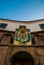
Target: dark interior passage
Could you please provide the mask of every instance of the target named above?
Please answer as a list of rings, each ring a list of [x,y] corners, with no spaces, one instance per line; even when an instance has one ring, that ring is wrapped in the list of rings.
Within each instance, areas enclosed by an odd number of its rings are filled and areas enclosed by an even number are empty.
[[[21,52],[18,52],[12,57],[10,61],[10,65],[34,65],[34,60],[32,56],[27,52],[23,51],[19,51]]]

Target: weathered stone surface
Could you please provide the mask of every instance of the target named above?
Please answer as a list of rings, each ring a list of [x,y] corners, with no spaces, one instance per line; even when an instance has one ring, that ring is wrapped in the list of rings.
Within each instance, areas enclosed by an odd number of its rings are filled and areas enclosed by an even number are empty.
[[[1,22],[5,23],[5,22],[9,25],[4,29],[2,30],[0,29],[0,65],[10,65],[10,61],[13,56],[14,55],[18,52],[23,51],[27,52],[31,55],[32,55],[34,61],[34,65],[44,65],[44,47],[42,47],[40,46],[44,46],[44,33],[43,29],[40,28],[39,24],[44,23],[44,20],[40,20],[31,22],[26,23],[28,22],[24,23],[18,22],[10,20],[6,20],[2,19],[1,21],[0,19],[0,23],[3,23]],[[31,29],[31,33],[32,45],[31,46],[33,47],[21,46],[15,46],[13,42],[14,42],[15,32],[16,28],[20,27],[19,26],[20,25],[22,24],[23,25],[27,25],[25,26],[29,29]],[[2,45],[7,45],[5,46],[1,46]],[[13,46],[10,45],[13,44]],[[35,47],[38,46],[39,46],[39,47]],[[15,23],[14,24],[14,22],[15,22]],[[18,24],[18,27],[17,25]]]
[[[5,63],[8,50],[8,47],[0,46],[0,65],[4,65],[4,63]]]

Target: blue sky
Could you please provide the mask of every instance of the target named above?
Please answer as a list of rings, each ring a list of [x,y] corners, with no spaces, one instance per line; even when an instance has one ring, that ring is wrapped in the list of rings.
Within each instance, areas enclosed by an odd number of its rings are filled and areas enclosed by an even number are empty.
[[[27,21],[40,19],[44,19],[44,0],[0,0],[0,18],[9,19],[14,20]]]

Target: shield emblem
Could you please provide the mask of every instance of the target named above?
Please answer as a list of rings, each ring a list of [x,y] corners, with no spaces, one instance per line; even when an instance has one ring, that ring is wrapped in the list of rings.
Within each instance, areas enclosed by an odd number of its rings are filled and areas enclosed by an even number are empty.
[[[16,29],[15,34],[14,44],[17,45],[31,45],[31,40],[30,29],[27,29],[26,26],[20,26],[19,29]]]

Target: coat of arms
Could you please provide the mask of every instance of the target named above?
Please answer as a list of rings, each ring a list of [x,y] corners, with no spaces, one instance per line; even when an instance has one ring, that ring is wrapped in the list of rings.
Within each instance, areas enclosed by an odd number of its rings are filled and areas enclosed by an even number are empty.
[[[31,45],[31,40],[30,29],[27,29],[26,26],[20,26],[19,29],[16,29],[15,34],[14,44],[17,45],[24,45],[22,44],[27,45]]]

